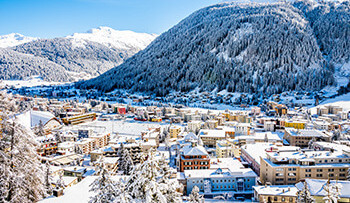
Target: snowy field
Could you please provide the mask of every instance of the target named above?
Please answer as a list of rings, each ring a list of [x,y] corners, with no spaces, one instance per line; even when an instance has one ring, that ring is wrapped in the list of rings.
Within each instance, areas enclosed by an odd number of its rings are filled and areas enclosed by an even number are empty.
[[[6,86],[14,86],[15,88],[28,87],[43,86],[56,85],[60,85],[65,83],[55,82],[49,82],[45,81],[39,76],[33,76],[23,80],[0,80],[0,89],[4,88]]]
[[[337,97],[336,98],[328,99],[322,102],[319,106],[315,107],[314,107],[310,109],[312,114],[316,114],[317,112],[317,107],[319,107],[329,105],[339,106],[343,108],[344,111],[350,111],[350,93],[348,93]]]
[[[117,133],[120,135],[136,136],[140,136],[142,131],[144,131],[150,128],[168,125],[167,123],[144,122],[140,121],[136,121],[132,119],[126,119],[126,120],[104,121],[96,121],[80,124],[80,125],[65,127],[68,130],[77,130],[82,128],[83,127],[91,128],[97,131],[98,132],[104,132],[104,131]]]

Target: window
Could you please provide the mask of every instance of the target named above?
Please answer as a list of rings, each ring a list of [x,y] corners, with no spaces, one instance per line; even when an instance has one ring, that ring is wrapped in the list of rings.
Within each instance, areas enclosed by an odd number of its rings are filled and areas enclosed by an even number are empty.
[[[279,200],[278,199],[275,195],[274,200],[275,201]]]
[[[305,174],[305,177],[311,177],[311,174]]]
[[[285,202],[285,197],[283,197],[281,198],[282,202]]]
[[[345,174],[341,173],[338,175],[341,177],[345,177]]]
[[[317,174],[316,177],[322,177],[324,175],[322,174]]]
[[[338,170],[342,172],[346,171],[346,169],[345,168],[341,168],[341,169]]]
[[[334,174],[329,174],[329,177],[334,177]]]
[[[322,172],[324,170],[321,169],[317,169],[317,172]]]
[[[282,168],[277,168],[276,171],[281,172],[285,170]]]
[[[292,197],[290,197],[289,200],[289,202],[294,202]]]
[[[296,176],[296,173],[288,173],[288,176]]]
[[[305,169],[305,172],[311,172],[311,169]]]
[[[334,172],[334,168],[330,169],[328,169],[328,172]]]

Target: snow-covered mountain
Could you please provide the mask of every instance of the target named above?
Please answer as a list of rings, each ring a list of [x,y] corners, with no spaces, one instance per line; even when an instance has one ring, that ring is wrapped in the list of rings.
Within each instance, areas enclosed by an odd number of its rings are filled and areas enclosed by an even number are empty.
[[[44,80],[55,81],[70,81],[76,79],[83,79],[78,77],[83,74],[85,79],[100,75],[111,68],[119,65],[125,60],[144,48],[156,38],[156,35],[141,33],[137,33],[130,31],[118,31],[111,28],[103,27],[92,30],[86,33],[76,33],[71,36],[51,39],[40,39],[32,41],[12,47],[6,48],[12,51],[4,51],[0,52],[2,56],[0,66],[0,79],[19,79],[30,76],[35,72],[35,75],[41,75]],[[47,74],[53,64],[57,67],[61,67],[63,71],[57,73],[52,75]],[[40,63],[46,60],[51,63]],[[33,57],[25,57],[20,57],[29,55]],[[17,58],[13,59],[9,56],[14,56]],[[41,74],[39,70],[45,70]],[[34,57],[39,59],[33,60]],[[36,60],[35,64],[31,63]],[[22,64],[21,68],[18,67]]]
[[[263,4],[259,3],[240,4],[234,3],[222,3],[202,9],[194,13],[166,32],[161,35],[147,48],[135,55],[119,66],[94,79],[81,83],[80,87],[92,87],[105,91],[109,91],[119,88],[142,92],[151,92],[160,95],[166,94],[173,90],[178,91],[189,91],[196,88],[209,91],[216,89],[220,91],[225,89],[230,92],[244,92],[256,95],[269,95],[291,90],[304,91],[317,91],[328,85],[334,85],[335,81],[333,75],[335,63],[344,63],[349,60],[350,52],[350,23],[349,1],[335,2],[295,1]]]
[[[100,27],[98,28],[89,30],[87,33],[75,33],[71,36],[65,37],[69,39],[73,39],[76,46],[84,46],[85,40],[99,43],[113,49],[130,49],[130,48],[142,50],[152,42],[157,36],[156,34],[138,33],[131,31],[125,30],[127,31],[120,31],[107,27]]]
[[[4,35],[0,36],[0,48],[4,48],[16,46],[25,43],[30,42],[39,38],[32,37],[28,37],[21,34],[15,33],[10,33],[12,34]]]

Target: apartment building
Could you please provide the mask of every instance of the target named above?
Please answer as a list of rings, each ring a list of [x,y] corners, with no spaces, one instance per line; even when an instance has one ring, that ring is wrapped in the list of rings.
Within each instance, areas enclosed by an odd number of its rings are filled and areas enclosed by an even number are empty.
[[[328,132],[317,130],[306,130],[289,128],[285,128],[285,130],[284,139],[292,146],[304,147],[308,147],[309,142],[314,138],[317,141],[325,141],[329,142],[331,139],[331,134],[328,133]]]
[[[308,150],[300,151],[294,152],[266,152],[266,158],[260,157],[260,179],[263,184],[270,183],[273,185],[287,185],[294,184],[306,178],[323,179],[328,179],[326,178],[344,180],[348,177],[348,169],[350,166],[350,157],[348,151],[337,152]]]
[[[96,148],[101,148],[108,145],[110,140],[110,133],[106,133],[108,134],[95,134],[90,136],[89,138],[91,138],[95,140],[96,142]]]
[[[83,139],[77,142],[75,142],[75,145],[78,150],[85,154],[88,154],[96,148],[96,140],[91,138],[83,138]]]

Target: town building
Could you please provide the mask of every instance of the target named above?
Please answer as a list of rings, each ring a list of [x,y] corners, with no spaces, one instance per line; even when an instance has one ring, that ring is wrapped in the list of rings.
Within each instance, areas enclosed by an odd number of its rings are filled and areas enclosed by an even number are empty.
[[[293,185],[280,185],[276,186],[276,185],[269,186],[265,185],[266,186],[254,186],[254,199],[259,202],[280,203],[280,202],[293,203],[297,201],[297,195],[298,189]]]
[[[179,134],[180,134],[182,129],[181,126],[180,126],[173,125],[169,127],[169,130],[170,138],[177,138]]]
[[[285,131],[284,138],[291,146],[308,147],[310,140],[314,139],[317,141],[325,141],[329,142],[331,140],[331,136],[328,132],[316,130],[305,130],[289,128],[285,128]]]
[[[350,166],[350,160],[349,151],[342,151],[344,152],[337,151],[333,152],[327,151],[302,150],[295,152],[291,151],[285,152],[278,151],[266,153],[266,158],[260,158],[260,180],[262,184],[269,183],[273,185],[288,185],[296,183],[307,178],[320,179],[328,179],[326,178],[344,180],[348,177],[348,170]]]
[[[184,170],[201,169],[209,169],[210,165],[210,158],[208,153],[203,146],[198,145],[196,141],[193,141],[191,145],[186,145],[180,150],[179,157],[179,164],[178,166],[180,171],[183,172]]]
[[[202,194],[206,197],[213,198],[213,197],[225,194],[229,194],[234,197],[252,197],[253,193],[253,188],[256,184],[256,180],[257,176],[252,170],[248,168],[244,168],[242,164],[237,159],[229,158],[224,159],[215,159],[211,161],[210,168],[202,170],[185,170],[182,175],[185,181],[185,190],[188,196],[190,194],[194,186],[197,186]]]

